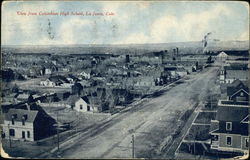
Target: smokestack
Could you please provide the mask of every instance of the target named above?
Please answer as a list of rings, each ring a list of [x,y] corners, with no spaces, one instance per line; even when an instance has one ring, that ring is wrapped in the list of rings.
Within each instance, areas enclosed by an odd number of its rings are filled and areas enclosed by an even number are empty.
[[[126,63],[129,63],[130,62],[130,58],[129,55],[126,55]]]
[[[208,42],[208,36],[212,34],[212,32],[210,32],[205,35],[203,41],[202,39],[203,45],[203,53],[205,53],[205,50],[207,46]]]

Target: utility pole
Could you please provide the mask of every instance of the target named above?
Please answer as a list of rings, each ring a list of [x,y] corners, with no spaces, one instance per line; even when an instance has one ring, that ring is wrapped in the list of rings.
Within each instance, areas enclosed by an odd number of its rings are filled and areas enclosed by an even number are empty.
[[[58,114],[59,110],[57,113],[57,145],[58,151],[57,151],[59,154],[59,127],[58,118]]]
[[[9,146],[11,149],[12,145],[11,147],[11,142],[10,129],[10,124],[8,124],[9,136]]]
[[[132,146],[132,157],[133,159],[135,154],[134,153],[135,150],[134,149],[134,135],[132,135],[132,142],[131,140]]]

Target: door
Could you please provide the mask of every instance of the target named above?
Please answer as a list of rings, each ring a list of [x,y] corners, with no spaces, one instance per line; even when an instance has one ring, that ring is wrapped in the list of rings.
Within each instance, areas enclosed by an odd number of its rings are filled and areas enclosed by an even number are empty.
[[[22,138],[25,139],[25,131],[22,131]]]

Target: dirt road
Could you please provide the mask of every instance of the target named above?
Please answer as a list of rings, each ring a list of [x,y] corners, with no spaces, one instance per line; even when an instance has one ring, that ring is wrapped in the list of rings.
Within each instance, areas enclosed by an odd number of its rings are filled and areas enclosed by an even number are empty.
[[[176,128],[176,123],[181,114],[187,110],[192,108],[197,101],[204,101],[207,95],[207,91],[215,85],[217,70],[217,68],[210,68],[205,71],[194,75],[190,75],[188,80],[181,84],[177,85],[158,97],[149,99],[145,104],[136,107],[119,114],[103,124],[95,127],[87,132],[82,133],[75,139],[67,142],[68,144],[61,148],[61,157],[66,158],[132,158],[132,146],[131,142],[132,133],[135,137],[135,158],[148,158],[157,157],[161,149],[162,143],[167,136],[174,132]],[[53,157],[51,154],[47,158]]]

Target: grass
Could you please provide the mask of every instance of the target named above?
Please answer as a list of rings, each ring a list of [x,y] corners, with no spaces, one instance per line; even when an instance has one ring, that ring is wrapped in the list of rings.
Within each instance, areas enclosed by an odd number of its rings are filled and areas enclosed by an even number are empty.
[[[191,140],[204,141],[210,138],[209,132],[210,126],[200,125],[192,125],[190,131],[189,129],[189,133],[186,135],[185,140]]]
[[[200,112],[198,116],[195,121],[195,123],[210,124],[212,119],[215,119],[216,115],[216,112]]]

